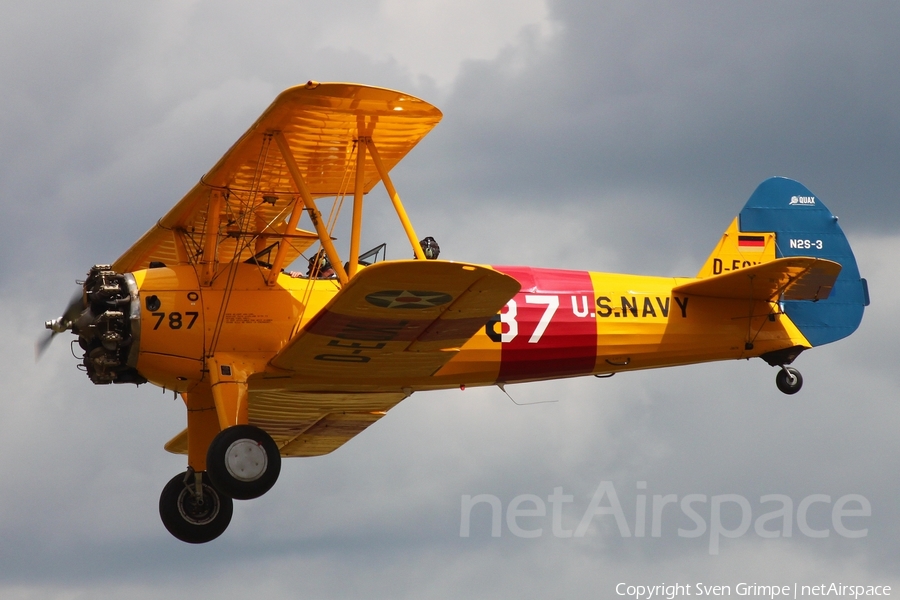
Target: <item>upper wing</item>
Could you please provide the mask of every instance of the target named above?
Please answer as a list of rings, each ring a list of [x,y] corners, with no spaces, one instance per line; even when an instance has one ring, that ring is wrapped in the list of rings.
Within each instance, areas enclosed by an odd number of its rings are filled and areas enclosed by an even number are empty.
[[[270,362],[275,367],[291,371],[306,383],[339,383],[347,389],[370,389],[374,386],[385,385],[398,389],[416,378],[430,376],[446,363],[462,345],[518,292],[520,285],[515,279],[488,267],[445,261],[420,261],[413,260],[380,263],[364,269],[346,284],[336,295]]]
[[[788,300],[821,300],[827,298],[841,270],[841,265],[833,261],[808,257],[791,257],[778,259],[769,262],[690,282],[674,288],[673,292],[685,294],[731,299],[751,299],[764,301],[781,299]]]
[[[286,164],[272,136],[276,132],[282,133],[313,197],[337,196],[352,190],[356,169],[355,143],[359,136],[369,137],[377,147],[386,169],[391,170],[443,117],[437,108],[417,98],[397,91],[354,84],[310,82],[284,91],[193,189],[149,231],[114,263],[113,270],[125,272],[147,267],[152,260],[171,265],[200,263],[205,248],[210,207],[218,211],[216,241],[218,261],[223,262],[256,258],[260,262],[271,262],[279,243],[289,243],[286,265],[317,240],[315,234],[299,230],[288,232],[286,222],[297,194]],[[370,156],[366,159],[363,191],[369,191],[381,180]],[[212,201],[212,193],[221,194],[221,200]]]

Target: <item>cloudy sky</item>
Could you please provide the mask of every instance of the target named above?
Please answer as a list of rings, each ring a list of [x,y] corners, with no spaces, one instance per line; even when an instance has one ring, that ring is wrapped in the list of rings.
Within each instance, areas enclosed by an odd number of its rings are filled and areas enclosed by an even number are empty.
[[[900,585],[900,480],[897,261],[900,256],[900,43],[900,7],[895,3],[676,3],[515,0],[349,1],[326,2],[3,2],[0,6],[0,150],[2,349],[0,374],[7,385],[0,407],[0,595],[4,598],[151,598],[180,596],[297,598],[615,598],[616,583],[801,584]],[[45,319],[56,317],[91,264],[113,261],[183,195],[284,88],[309,80],[361,82],[404,90],[439,105],[446,118],[392,174],[419,233],[439,239],[443,257],[479,262],[692,276],[757,184],[773,174],[798,178],[840,216],[874,300],[857,334],[799,358],[806,385],[796,397],[779,394],[772,369],[759,360],[508,387],[517,402],[559,401],[518,407],[497,389],[419,393],[331,456],[286,461],[278,485],[260,500],[237,503],[231,527],[220,539],[199,548],[175,541],[160,524],[156,506],[162,485],[184,468],[184,458],[164,453],[161,445],[184,426],[184,405],[154,387],[92,387],[61,338],[37,365],[31,350]],[[775,493],[793,504],[792,535],[770,540],[751,526],[745,535],[718,540],[718,554],[711,554],[713,497],[719,497],[723,528],[739,527],[737,496],[747,500],[754,520],[779,506],[760,499]],[[615,490],[631,536],[623,537],[613,516],[596,516],[582,536],[555,536],[550,495],[562,487],[562,529],[575,530],[601,483]],[[707,496],[694,507],[709,529],[697,538],[678,535],[696,526],[675,504],[666,507],[658,538],[650,535],[652,496]],[[389,257],[405,256],[400,228],[371,201],[367,244],[388,241]],[[849,529],[867,529],[865,537],[842,537],[832,522],[832,508],[847,494],[868,501],[872,516],[843,519]],[[460,535],[463,496],[496,496],[504,512],[499,537],[492,537],[488,504],[473,509],[468,538]],[[543,503],[547,514],[513,520],[538,536],[517,537],[505,516],[525,494],[520,510]],[[807,526],[829,534],[817,539],[801,532],[797,506],[815,494]],[[648,505],[647,536],[635,537],[637,503]]]

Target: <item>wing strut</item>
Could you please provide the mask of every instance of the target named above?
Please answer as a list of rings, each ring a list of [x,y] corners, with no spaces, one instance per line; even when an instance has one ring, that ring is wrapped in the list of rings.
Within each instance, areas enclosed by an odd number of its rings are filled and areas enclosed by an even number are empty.
[[[220,217],[222,210],[224,197],[220,190],[212,190],[210,193],[209,207],[207,212],[208,216],[206,226],[205,241],[203,252],[203,261],[204,265],[202,283],[204,285],[211,285],[213,279],[215,274],[217,259],[217,248]]]
[[[416,258],[420,260],[427,260],[419,243],[412,225],[406,213],[399,196],[385,168],[378,151],[375,145],[370,138],[366,138],[366,144],[372,156],[373,161],[384,184],[413,249]]]
[[[296,187],[314,225],[320,241],[330,262],[342,285],[347,283],[348,279],[341,260],[321,219],[321,214],[316,206],[282,132],[276,131],[273,136],[283,157]],[[270,284],[274,283],[272,273],[276,279],[282,265],[277,259],[282,256],[280,247],[270,274]],[[292,213],[291,222],[295,219]]]
[[[266,285],[273,286],[283,266],[288,247],[288,242],[287,238],[283,238],[279,244],[275,259],[272,264]],[[295,231],[301,215],[303,207],[303,198],[300,196],[296,198],[286,230],[287,234]]]
[[[357,271],[361,229],[365,179],[365,167],[366,151],[367,145],[364,138],[360,135],[357,141],[357,153],[356,176],[354,192],[350,246],[349,267],[348,277],[353,277]]]

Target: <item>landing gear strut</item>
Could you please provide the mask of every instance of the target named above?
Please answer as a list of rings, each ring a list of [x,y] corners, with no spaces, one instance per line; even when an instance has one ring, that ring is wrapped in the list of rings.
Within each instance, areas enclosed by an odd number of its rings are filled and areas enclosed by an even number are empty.
[[[177,475],[170,480],[161,493],[159,505],[160,516],[165,527],[173,536],[182,541],[195,544],[206,543],[220,536],[229,525],[233,512],[233,504],[232,499],[219,493],[208,483],[204,480],[203,473],[196,473],[190,468],[187,472]]]
[[[174,477],[163,489],[159,504],[160,516],[167,530],[175,537],[184,542],[197,544],[209,542],[222,534],[229,524],[233,513],[233,499],[251,499],[261,496],[273,486],[280,474],[281,458],[278,448],[273,439],[262,429],[248,425],[237,425],[220,431],[208,447],[206,472],[196,472],[191,469]]]
[[[800,390],[802,386],[803,380],[799,371],[795,368],[783,365],[776,375],[776,384],[779,390],[785,394],[789,395],[794,394]]]
[[[268,491],[275,483],[279,475],[281,466],[281,457],[277,446],[272,438],[262,429],[249,425],[236,425],[223,430],[215,437],[209,447],[207,455],[207,470],[210,480],[217,490],[232,498],[244,500],[259,497]]]
[[[776,376],[776,384],[779,390],[785,394],[791,395],[796,393],[801,389],[803,381],[801,374],[797,369],[789,366],[806,348],[800,345],[765,353],[759,356],[772,367],[781,367]]]

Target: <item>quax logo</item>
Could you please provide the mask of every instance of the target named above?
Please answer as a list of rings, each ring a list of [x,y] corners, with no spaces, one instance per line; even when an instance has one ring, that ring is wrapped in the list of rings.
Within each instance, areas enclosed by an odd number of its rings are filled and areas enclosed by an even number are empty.
[[[792,196],[789,205],[793,206],[796,205],[815,206],[815,196]]]

